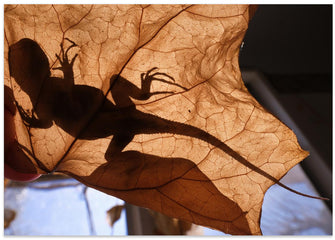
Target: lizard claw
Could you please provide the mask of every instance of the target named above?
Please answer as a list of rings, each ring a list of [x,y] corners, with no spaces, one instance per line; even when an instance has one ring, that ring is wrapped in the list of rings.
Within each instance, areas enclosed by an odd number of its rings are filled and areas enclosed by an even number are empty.
[[[74,47],[78,46],[76,43],[71,40],[67,38],[64,39],[68,41],[72,44],[64,51],[64,47],[63,45],[64,41],[62,41],[60,45],[61,49],[61,53],[59,54],[55,54],[58,61],[60,62],[61,66],[62,67],[56,67],[52,69],[54,70],[58,70],[65,71],[65,70],[73,67],[74,62],[78,55],[79,54],[75,54],[75,55],[69,62],[68,54],[69,50]]]

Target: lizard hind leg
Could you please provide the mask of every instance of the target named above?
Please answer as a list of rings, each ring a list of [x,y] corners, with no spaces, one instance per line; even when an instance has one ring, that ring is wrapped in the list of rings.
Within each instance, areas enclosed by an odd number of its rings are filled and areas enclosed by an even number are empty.
[[[114,135],[105,153],[105,159],[108,161],[112,161],[114,156],[121,154],[122,150],[131,142],[134,137],[134,135]]]

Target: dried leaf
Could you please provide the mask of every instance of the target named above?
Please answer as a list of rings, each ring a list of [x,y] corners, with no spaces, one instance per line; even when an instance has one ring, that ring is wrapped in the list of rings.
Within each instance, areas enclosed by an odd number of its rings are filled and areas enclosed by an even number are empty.
[[[123,209],[124,209],[124,205],[117,205],[113,207],[107,211],[107,220],[110,226],[113,227],[115,222],[119,220]]]
[[[247,28],[249,20],[249,7],[244,5],[20,5],[5,5],[5,64],[5,85],[10,86],[13,91],[18,109],[15,119],[18,142],[41,174],[56,171],[65,173],[92,187],[137,205],[153,209],[172,217],[217,229],[230,234],[261,234],[259,221],[264,193],[290,169],[308,155],[301,149],[293,132],[263,108],[248,92],[242,81],[238,63],[239,48]]]
[[[16,216],[16,212],[14,210],[8,209],[5,208],[4,211],[4,229],[8,228],[12,222],[15,218]]]

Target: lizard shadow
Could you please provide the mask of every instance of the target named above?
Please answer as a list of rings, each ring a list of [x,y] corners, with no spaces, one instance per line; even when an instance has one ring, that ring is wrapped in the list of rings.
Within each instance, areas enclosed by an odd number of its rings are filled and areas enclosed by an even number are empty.
[[[24,38],[9,47],[8,59],[10,74],[23,91],[27,93],[33,106],[32,111],[26,111],[16,102],[17,107],[23,120],[29,128],[48,128],[52,126],[53,122],[69,134],[78,139],[95,139],[113,136],[105,154],[106,161],[113,161],[113,157],[122,153],[124,148],[128,145],[137,134],[146,134],[169,133],[192,137],[204,141],[221,150],[242,164],[272,181],[278,183],[277,179],[251,163],[219,139],[203,130],[191,125],[169,120],[137,110],[131,98],[142,100],[149,99],[152,95],[174,93],[166,91],[150,92],[151,81],[159,81],[176,86],[185,90],[183,86],[177,84],[172,77],[164,73],[152,73],[156,68],[151,69],[145,73],[141,73],[141,89],[120,75],[113,75],[110,80],[110,93],[115,103],[109,101],[101,90],[87,85],[78,85],[74,84],[73,65],[77,54],[69,61],[68,56],[68,51],[77,46],[73,41],[66,39],[72,44],[64,51],[62,42],[60,55],[56,54],[61,66],[55,69],[62,70],[64,78],[51,77],[48,59],[41,47],[33,40]],[[81,131],[84,127],[86,131]],[[90,119],[93,114],[94,118]]]

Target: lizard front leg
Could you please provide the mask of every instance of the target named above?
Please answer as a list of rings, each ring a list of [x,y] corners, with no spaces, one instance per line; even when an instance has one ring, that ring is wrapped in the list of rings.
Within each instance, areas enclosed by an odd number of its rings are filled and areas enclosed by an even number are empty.
[[[69,61],[68,53],[71,48],[78,46],[78,45],[71,40],[67,38],[64,39],[68,41],[72,44],[64,51],[63,41],[60,45],[61,49],[61,51],[60,55],[56,54],[56,58],[57,58],[61,65],[61,67],[52,68],[55,70],[60,70],[62,71],[64,76],[64,80],[65,80],[72,85],[74,85],[74,81],[73,66],[74,63],[76,58],[77,58],[78,54],[74,54],[76,55],[70,60]]]
[[[137,100],[146,100],[150,98],[151,96],[159,94],[163,94],[174,93],[174,91],[160,91],[150,92],[151,83],[154,81],[158,81],[166,83],[170,85],[173,85],[183,89],[183,90],[187,90],[187,89],[180,85],[176,83],[175,84],[175,79],[169,75],[168,74],[159,72],[153,73],[152,72],[158,68],[154,67],[146,72],[141,74],[141,91],[140,98]],[[163,79],[166,78],[168,79]]]
[[[30,115],[19,105],[17,101],[15,101],[18,111],[24,123],[27,127],[37,128],[41,128],[45,129],[50,127],[52,126],[52,122],[46,119],[43,120],[41,119],[36,118],[34,114],[32,112],[32,116],[28,116]]]

